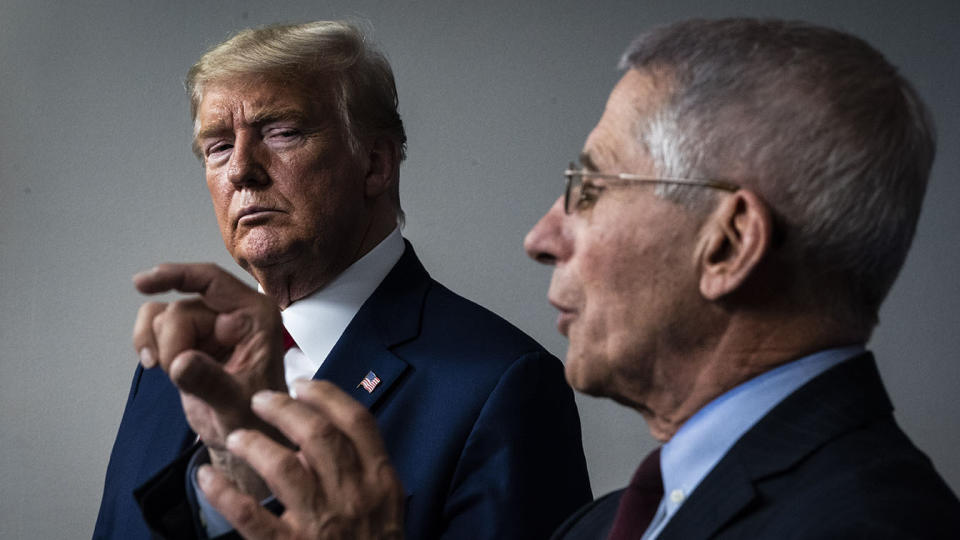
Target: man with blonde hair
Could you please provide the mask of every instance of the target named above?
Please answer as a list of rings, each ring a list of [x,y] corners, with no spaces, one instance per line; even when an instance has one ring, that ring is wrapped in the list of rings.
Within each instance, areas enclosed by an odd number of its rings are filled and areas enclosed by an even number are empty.
[[[283,512],[268,482],[227,448],[226,435],[238,429],[258,429],[284,448],[296,445],[253,413],[249,398],[260,389],[287,392],[295,379],[325,379],[353,397],[374,415],[401,484],[406,535],[412,538],[528,538],[546,535],[565,515],[590,498],[577,412],[559,362],[525,334],[490,312],[458,296],[430,278],[400,232],[399,169],[406,141],[392,73],[387,62],[354,26],[333,21],[245,30],[209,51],[189,72],[187,84],[195,129],[193,147],[202,162],[223,241],[236,262],[256,279],[264,294],[258,294],[213,265],[161,265],[134,280],[144,294],[175,288],[198,296],[170,303],[149,302],[140,308],[132,341],[140,359],[109,465],[95,538],[144,538],[153,533],[177,539],[231,534],[230,525],[210,506],[196,483],[196,471],[206,463],[248,496],[276,512]],[[290,470],[292,463],[278,458],[273,465]],[[328,439],[323,429],[313,434],[315,443]]]

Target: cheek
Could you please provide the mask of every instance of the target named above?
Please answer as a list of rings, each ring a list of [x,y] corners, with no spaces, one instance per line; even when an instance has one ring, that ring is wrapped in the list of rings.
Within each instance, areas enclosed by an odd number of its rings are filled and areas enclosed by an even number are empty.
[[[213,209],[220,229],[225,241],[230,232],[229,215],[229,211],[232,197],[235,190],[229,183],[219,182],[216,177],[210,177],[208,176],[206,180],[207,186],[210,196]]]
[[[576,352],[575,364],[570,367],[568,374],[577,376],[583,384],[604,386],[604,382],[611,379],[619,365],[634,358],[642,348],[641,338],[647,329],[645,315],[651,307],[651,298],[650,277],[643,272],[643,266],[637,261],[614,256],[608,253],[597,253],[581,271],[584,298],[581,324],[571,329],[570,342],[571,352]]]
[[[229,182],[222,181],[213,173],[206,176],[206,184],[213,204],[218,213],[222,207],[229,205],[230,195],[233,190],[233,186],[229,185]]]
[[[580,277],[584,299],[584,313],[591,322],[592,332],[597,333],[592,338],[597,339],[627,324],[631,311],[643,308],[642,293],[648,279],[644,272],[643,262],[624,256],[630,252],[611,245],[609,249],[591,254],[580,269]]]

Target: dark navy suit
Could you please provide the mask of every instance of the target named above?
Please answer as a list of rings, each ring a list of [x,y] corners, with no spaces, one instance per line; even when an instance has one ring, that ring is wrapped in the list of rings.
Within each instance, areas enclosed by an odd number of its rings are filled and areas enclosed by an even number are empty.
[[[564,381],[561,363],[530,338],[494,314],[458,296],[430,278],[408,244],[402,257],[353,319],[315,377],[334,382],[372,410],[407,495],[406,534],[409,539],[448,538],[546,538],[563,519],[591,498],[582,447],[579,420],[571,391]],[[177,392],[162,372],[138,368],[108,468],[103,498],[94,538],[132,539],[150,537],[133,496],[135,488],[151,526],[179,539],[193,535],[192,517],[186,499],[184,450],[195,438],[185,421]],[[382,381],[371,394],[357,385],[372,370]]]
[[[867,353],[831,368],[795,391],[750,429],[713,468],[662,530],[657,540],[736,539],[809,539],[825,538],[903,539],[960,539],[960,503],[936,472],[927,457],[913,445],[893,420],[892,409],[871,355]],[[570,518],[557,532],[555,538],[569,540],[606,539],[623,490],[605,495]],[[644,531],[635,532],[638,540]]]

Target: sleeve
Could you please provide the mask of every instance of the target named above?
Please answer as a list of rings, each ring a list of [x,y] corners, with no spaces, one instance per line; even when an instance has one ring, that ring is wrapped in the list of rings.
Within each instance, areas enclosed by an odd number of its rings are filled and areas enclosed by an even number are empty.
[[[205,445],[198,442],[167,467],[136,490],[135,496],[150,529],[160,537],[174,539],[231,540],[240,538],[229,523],[211,505],[195,481],[197,468],[210,461]],[[283,506],[275,497],[271,496],[260,503],[276,515],[282,514]]]
[[[134,491],[134,496],[146,522],[151,531],[163,538],[173,538],[190,540],[207,537],[202,532],[197,519],[196,504],[192,499],[186,480],[188,467],[195,453],[203,447],[199,442],[181,454],[174,462],[164,468]]]
[[[209,454],[201,447],[190,460],[187,467],[185,480],[189,495],[196,503],[195,512],[199,521],[199,526],[203,528],[203,532],[208,538],[212,538],[229,533],[233,530],[232,526],[210,503],[196,481],[196,472],[201,465],[209,463]]]
[[[524,355],[505,372],[485,404],[468,438],[454,474],[451,490],[444,509],[445,528],[442,538],[506,539],[529,539],[546,538],[571,514],[592,499],[583,451],[579,417],[572,392],[564,379],[562,363],[554,357],[541,351]]]
[[[204,447],[197,451],[188,464],[185,482],[188,487],[188,498],[192,504],[192,510],[197,526],[202,528],[201,532],[207,538],[223,540],[237,537],[232,525],[216,510],[208,500],[205,494],[196,482],[196,471],[202,465],[209,463],[209,456]],[[282,514],[284,510],[282,503],[271,494],[259,503],[276,515]]]

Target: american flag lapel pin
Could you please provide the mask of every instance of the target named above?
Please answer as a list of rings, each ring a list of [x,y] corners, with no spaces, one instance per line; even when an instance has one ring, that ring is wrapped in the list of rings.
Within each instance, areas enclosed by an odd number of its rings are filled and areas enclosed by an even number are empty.
[[[363,387],[368,393],[372,393],[382,380],[372,371],[369,371],[367,374],[360,382],[357,386],[357,388]]]

